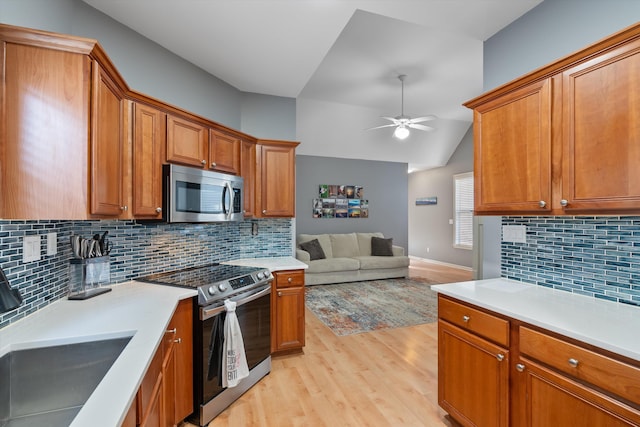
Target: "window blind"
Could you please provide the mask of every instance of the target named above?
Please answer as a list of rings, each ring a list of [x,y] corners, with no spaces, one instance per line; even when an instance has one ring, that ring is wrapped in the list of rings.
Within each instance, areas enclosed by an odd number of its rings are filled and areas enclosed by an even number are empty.
[[[454,247],[465,249],[472,249],[473,245],[473,209],[474,205],[473,180],[473,172],[454,175],[454,190],[455,194],[454,219]]]

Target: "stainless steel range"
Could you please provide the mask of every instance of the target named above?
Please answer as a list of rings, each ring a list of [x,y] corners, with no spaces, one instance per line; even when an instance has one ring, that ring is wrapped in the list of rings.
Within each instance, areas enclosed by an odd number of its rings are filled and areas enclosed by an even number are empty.
[[[194,314],[194,415],[191,420],[205,426],[222,411],[262,378],[270,372],[271,366],[270,347],[271,343],[270,330],[270,300],[272,276],[269,269],[219,264],[210,265],[148,276],[137,280],[158,284],[198,289],[198,299],[197,310]],[[222,353],[224,338],[224,325],[226,314],[224,303],[227,298],[236,302],[236,313],[243,337],[246,357],[250,372],[237,386],[228,388],[222,387]]]

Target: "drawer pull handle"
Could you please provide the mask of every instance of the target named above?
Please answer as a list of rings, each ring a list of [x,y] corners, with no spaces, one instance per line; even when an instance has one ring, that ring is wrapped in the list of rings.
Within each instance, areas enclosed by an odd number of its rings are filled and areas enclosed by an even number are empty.
[[[516,364],[516,370],[519,372],[523,372],[525,368],[525,365],[521,364]]]
[[[503,361],[505,357],[504,355],[499,353],[499,354],[496,355],[497,360],[500,362],[502,362]]]
[[[470,317],[466,315],[465,314],[462,318],[463,322],[467,323],[470,319]]]
[[[568,361],[568,362],[570,366],[575,368],[578,367],[579,363],[580,362],[576,359],[570,358]]]

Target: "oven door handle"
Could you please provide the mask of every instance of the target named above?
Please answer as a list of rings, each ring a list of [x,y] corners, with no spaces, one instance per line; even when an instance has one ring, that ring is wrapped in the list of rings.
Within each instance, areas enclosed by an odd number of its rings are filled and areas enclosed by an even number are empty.
[[[242,294],[234,298],[229,299],[236,302],[236,306],[240,306],[262,297],[271,293],[271,281],[269,281],[267,285],[261,291],[252,294],[246,297],[242,298]],[[200,320],[206,320],[219,314],[227,310],[223,304],[222,306],[217,306],[213,308],[201,308]],[[241,299],[234,299],[239,298]]]

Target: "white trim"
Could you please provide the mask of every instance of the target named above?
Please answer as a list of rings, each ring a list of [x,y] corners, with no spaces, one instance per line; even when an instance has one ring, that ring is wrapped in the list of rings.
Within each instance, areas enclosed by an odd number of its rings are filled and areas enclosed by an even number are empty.
[[[449,263],[444,262],[430,259],[422,258],[410,255],[409,258],[415,260],[423,262],[455,268],[462,270],[469,271],[473,271],[472,267],[463,266],[455,264]]]

